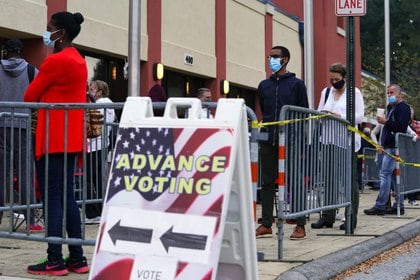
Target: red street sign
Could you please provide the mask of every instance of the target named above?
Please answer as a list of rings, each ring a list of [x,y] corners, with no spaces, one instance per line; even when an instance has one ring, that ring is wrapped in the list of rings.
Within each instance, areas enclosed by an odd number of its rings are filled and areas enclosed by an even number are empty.
[[[366,0],[336,0],[335,3],[335,14],[338,16],[362,16],[366,14]]]

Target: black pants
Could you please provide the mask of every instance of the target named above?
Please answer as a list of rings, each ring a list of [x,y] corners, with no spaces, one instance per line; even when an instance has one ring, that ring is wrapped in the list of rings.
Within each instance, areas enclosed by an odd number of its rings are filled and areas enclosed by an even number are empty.
[[[278,172],[278,147],[273,145],[264,143],[260,143],[259,147],[259,151],[260,163],[259,165],[261,177],[261,192],[262,214],[262,225],[266,227],[271,227],[272,225],[274,203],[275,193],[277,186],[275,182]],[[305,225],[306,221],[305,217],[300,217],[296,219],[298,225]]]
[[[86,172],[87,174],[87,199],[103,199],[103,190],[102,183],[103,179],[102,168],[102,149],[97,151],[91,152],[87,154],[87,168]],[[86,217],[90,219],[100,216],[102,211],[102,203],[87,203],[86,206]]]
[[[351,223],[353,228],[356,228],[357,224],[357,218],[359,203],[359,193],[358,174],[357,164],[354,164],[353,169],[353,173],[354,175],[352,179],[351,194],[351,208],[352,206]],[[324,218],[327,223],[334,223],[335,221],[336,209],[332,209],[332,210],[323,211],[322,213],[322,217]],[[323,179],[325,180],[326,188],[331,188],[336,187],[331,185],[330,184],[328,178],[328,176],[327,176]],[[347,215],[347,211],[346,210],[345,215]]]
[[[66,228],[68,237],[78,239],[82,238],[80,213],[75,199],[74,190],[74,180],[76,157],[76,153],[63,154],[59,153],[49,154],[48,158],[44,155],[37,162],[37,170],[42,198],[43,204],[48,203],[48,210],[46,214],[48,218],[48,223],[46,237],[63,237],[63,219],[64,211],[66,214]],[[48,259],[54,261],[63,259],[62,248],[62,244],[48,243]],[[68,245],[71,258],[77,259],[83,257],[83,248],[79,245]],[[64,184],[66,184],[66,193],[64,193]],[[66,205],[63,198],[66,195]],[[44,187],[49,189],[47,194]],[[46,164],[48,159],[48,165]]]

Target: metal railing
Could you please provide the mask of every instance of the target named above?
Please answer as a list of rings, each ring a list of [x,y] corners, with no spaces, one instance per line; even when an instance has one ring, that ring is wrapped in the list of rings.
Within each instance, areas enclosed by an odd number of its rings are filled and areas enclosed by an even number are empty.
[[[52,119],[53,111],[62,110],[65,122],[59,126],[63,128],[64,141],[63,146],[67,147],[69,138],[73,132],[68,129],[67,124],[71,110],[83,110],[85,115],[84,134],[85,140],[87,135],[86,118],[86,113],[88,109],[122,110],[124,103],[106,103],[96,104],[92,103],[76,104],[23,103],[17,102],[0,102],[0,131],[14,141],[0,142],[0,147],[3,152],[0,156],[0,161],[3,172],[9,179],[0,181],[0,190],[7,198],[0,206],[0,213],[7,213],[9,217],[9,228],[0,228],[0,237],[62,244],[81,245],[95,245],[95,240],[86,238],[86,207],[103,202],[105,194],[109,169],[119,127],[118,121],[107,123],[104,117],[99,157],[94,159],[87,151],[89,143],[85,148],[82,158],[81,166],[75,166],[74,179],[74,186],[69,186],[63,181],[63,193],[66,194],[67,188],[73,188],[76,201],[79,207],[82,224],[82,239],[65,237],[66,227],[67,198],[63,195],[64,206],[63,211],[63,238],[57,237],[46,237],[42,234],[32,234],[29,228],[30,222],[26,217],[36,210],[39,215],[37,219],[42,220],[47,230],[48,226],[48,217],[42,214],[50,207],[46,198],[42,204],[40,195],[36,196],[34,190],[42,188],[48,190],[48,178],[43,186],[38,183],[35,175],[31,175],[26,180],[22,174],[22,166],[15,164],[16,156],[24,149],[28,151],[26,155],[27,169],[35,165],[33,143],[35,138],[31,128],[36,120],[31,112],[42,110],[46,110],[46,122],[45,139],[49,139],[49,123]],[[250,139],[255,142],[259,131],[256,127],[250,126]],[[252,124],[257,121],[256,115],[251,109],[247,108],[248,118]],[[160,110],[165,108],[166,102],[157,102],[153,104],[153,109]],[[217,109],[217,102],[207,102],[202,105],[213,110]],[[25,220],[17,225],[18,213],[24,213]],[[95,173],[94,180],[88,181],[87,173]],[[93,190],[92,186],[99,186],[102,182],[103,189],[99,191]],[[46,156],[44,162],[47,167],[50,163],[50,156]],[[26,229],[23,233],[18,227],[26,223]],[[23,136],[26,140],[24,146],[14,144],[22,142]],[[46,178],[55,174],[44,173]],[[44,192],[44,198],[48,197],[48,191]],[[16,148],[18,152],[14,154],[12,148]],[[12,169],[7,171],[6,167],[11,165]],[[109,138],[109,146],[103,143],[107,143],[106,138]],[[67,170],[66,162],[63,170]],[[188,108],[178,108],[182,111]],[[27,113],[21,113],[24,109]],[[23,123],[21,126],[16,123]],[[21,122],[16,122],[17,118]],[[26,196],[26,200],[21,198]]]
[[[362,170],[362,181],[363,185],[370,182],[380,182],[379,174],[380,170],[380,168],[377,163],[376,161],[377,155],[376,149],[372,148],[365,148],[363,149]]]
[[[109,159],[109,152],[115,144],[115,136],[119,123],[107,123],[103,120],[103,131],[101,139],[100,165],[93,163],[91,167],[87,165],[87,159],[91,156],[87,151],[87,145],[83,154],[83,163],[81,168],[77,168],[75,163],[64,162],[63,173],[67,170],[67,164],[75,164],[75,186],[68,186],[66,180],[62,181],[63,193],[66,194],[67,188],[74,188],[74,192],[80,211],[82,223],[82,239],[71,238],[47,237],[37,234],[32,234],[30,224],[42,222],[48,230],[48,217],[42,214],[50,207],[46,198],[42,204],[41,188],[45,189],[44,198],[48,197],[48,178],[55,174],[49,174],[47,166],[51,163],[50,156],[54,155],[48,153],[49,145],[47,144],[47,154],[45,158],[45,185],[40,185],[35,170],[34,148],[33,144],[35,140],[33,128],[37,115],[32,113],[43,109],[46,113],[45,124],[46,128],[44,138],[46,142],[51,141],[49,136],[50,130],[49,121],[57,122],[54,112],[61,111],[65,122],[56,126],[63,129],[64,149],[64,159],[68,156],[67,150],[68,142],[74,132],[70,130],[67,124],[72,111],[83,111],[86,119],[86,111],[90,109],[121,110],[125,103],[97,104],[58,104],[36,103],[0,102],[0,191],[2,195],[0,199],[0,212],[6,221],[8,216],[8,227],[0,229],[0,237],[65,244],[80,245],[94,245],[95,240],[85,238],[86,206],[95,203],[101,203],[105,188],[101,192],[89,193],[93,186],[98,185],[100,179],[104,187],[106,183],[107,163]],[[87,168],[96,168],[93,172],[100,170],[106,176],[96,176],[96,181],[87,182]],[[63,195],[63,237],[67,230],[66,225],[67,197]],[[85,120],[83,134],[86,139],[86,121]],[[19,228],[26,224],[25,231]]]
[[[396,165],[396,190],[397,196],[416,192],[420,192],[420,141],[412,141],[413,137],[406,134],[398,133],[396,135],[396,156],[400,159]],[[400,206],[398,203],[398,207]]]
[[[294,121],[281,123],[279,138],[279,177],[284,177],[278,181],[285,184],[279,183],[278,198],[278,258],[281,259],[283,255],[283,221],[287,219],[295,219],[312,213],[344,207],[351,207],[351,185],[350,170],[352,153],[350,144],[351,138],[351,132],[347,130],[348,121],[332,116],[327,117],[320,112],[304,108],[292,106],[284,106],[280,114],[280,122],[290,120]],[[351,220],[347,216],[347,221]]]

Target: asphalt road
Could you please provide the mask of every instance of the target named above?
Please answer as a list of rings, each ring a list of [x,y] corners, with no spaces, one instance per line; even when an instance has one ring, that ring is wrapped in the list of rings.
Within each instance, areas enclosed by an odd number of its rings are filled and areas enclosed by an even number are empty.
[[[381,258],[377,258],[371,262],[367,261],[366,264],[373,263],[375,264],[372,266],[359,266],[359,272],[353,273],[349,277],[339,278],[342,279],[351,280],[368,279],[395,280],[420,279],[420,245],[417,241],[416,243],[409,243],[409,250],[403,250],[401,251],[392,249],[382,254]],[[387,254],[392,253],[397,251],[397,254],[387,258]],[[364,271],[363,267],[367,267]]]

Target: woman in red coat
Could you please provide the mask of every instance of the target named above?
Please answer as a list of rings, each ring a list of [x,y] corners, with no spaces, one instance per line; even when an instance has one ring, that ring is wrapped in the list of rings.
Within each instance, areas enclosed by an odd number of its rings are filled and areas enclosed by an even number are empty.
[[[47,207],[47,216],[48,220],[47,231],[47,237],[63,237],[63,213],[66,212],[66,230],[69,238],[81,239],[81,222],[78,205],[75,200],[74,191],[74,179],[76,159],[78,154],[82,154],[85,141],[83,135],[84,114],[82,109],[39,109],[35,140],[35,150],[37,161],[37,172],[42,194],[42,198]],[[79,34],[84,17],[79,13],[60,12],[51,16],[44,37],[44,44],[54,49],[54,53],[46,58],[40,68],[37,76],[29,86],[24,97],[24,102],[61,103],[85,103],[86,95],[87,67],[84,59],[72,45],[73,39]],[[69,245],[69,258],[64,262],[61,244],[48,243],[48,258],[28,267],[28,273],[44,275],[65,275],[72,271],[78,273],[88,272],[89,268],[81,245]],[[47,186],[48,190],[46,197],[44,186]],[[62,201],[68,201],[65,206]]]

